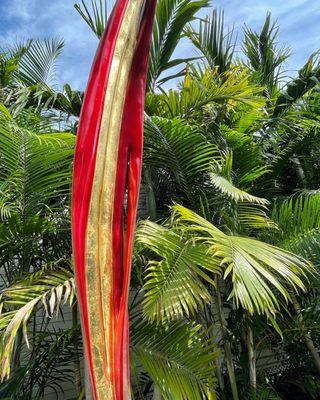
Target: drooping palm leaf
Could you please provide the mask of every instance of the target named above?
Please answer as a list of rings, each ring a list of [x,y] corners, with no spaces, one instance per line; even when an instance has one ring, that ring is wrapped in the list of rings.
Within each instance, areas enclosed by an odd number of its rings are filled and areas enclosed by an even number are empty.
[[[232,182],[222,175],[216,172],[210,173],[210,179],[214,187],[221,192],[232,199],[237,202],[241,202],[245,201],[253,203],[262,204],[268,204],[268,200],[254,196],[245,191],[238,188],[233,185]]]
[[[241,189],[236,187],[232,180],[233,170],[233,152],[230,150],[222,153],[220,163],[216,162],[212,163],[212,169],[209,175],[212,185],[219,191],[235,202],[247,202],[257,204],[266,205],[270,203],[267,200],[250,194],[246,189],[246,185],[248,185],[265,173],[265,168],[257,166],[253,167],[250,171],[243,170],[240,172],[244,176],[238,176],[238,182],[245,187]]]
[[[64,85],[61,91],[58,91],[42,83],[36,85],[19,87],[18,91],[14,93],[15,100],[10,105],[16,118],[27,110],[33,109],[39,113],[45,111],[46,115],[49,115],[51,122],[65,126],[69,122],[67,117],[79,117],[82,105],[84,95],[84,91],[72,90],[69,84]],[[77,123],[76,119],[72,118],[72,121]],[[42,113],[43,118],[44,113]]]
[[[215,389],[216,381],[214,374],[215,367],[214,363],[219,354],[205,337],[200,326],[192,323],[175,322],[168,325],[154,325],[142,320],[137,320],[132,324],[131,333],[132,354],[134,361],[141,365],[145,371],[149,374],[165,398],[169,400],[187,400],[191,399],[198,400],[205,398],[213,400],[216,399]]]
[[[60,267],[51,271],[46,268],[42,270],[30,275],[25,279],[2,291],[0,299],[0,351],[1,381],[10,376],[11,366],[11,359],[18,330],[22,329],[28,346],[27,329],[27,325],[31,316],[37,309],[40,306],[44,307],[48,317],[51,317],[59,311],[60,306],[68,301],[72,304],[75,291],[73,274],[68,270]]]
[[[302,258],[284,250],[252,238],[227,235],[208,221],[191,211],[181,206],[176,205],[173,208],[177,222],[181,223],[184,228],[199,235],[200,242],[208,245],[213,258],[225,269],[224,280],[230,276],[233,288],[229,298],[234,298],[237,306],[241,305],[250,313],[256,312],[260,313],[273,314],[280,308],[278,296],[287,301],[291,300],[289,287],[294,290],[304,289],[303,277],[305,277],[308,271],[313,271],[310,265]],[[277,290],[278,294],[273,291]]]

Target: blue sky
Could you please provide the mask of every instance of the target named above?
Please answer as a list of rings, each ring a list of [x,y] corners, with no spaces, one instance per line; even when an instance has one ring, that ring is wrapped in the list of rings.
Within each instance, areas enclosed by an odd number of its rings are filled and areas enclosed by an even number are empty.
[[[72,87],[81,89],[85,87],[91,64],[98,41],[73,8],[74,0],[0,0],[0,13],[1,17],[0,30],[0,40],[1,44],[30,37],[37,38],[59,37],[65,39],[65,48],[59,63],[58,73],[58,82],[63,83],[71,83]],[[272,13],[273,17],[280,22],[280,38],[282,43],[292,47],[292,56],[287,66],[289,76],[294,74],[294,70],[303,65],[310,54],[320,48],[320,27],[319,23],[320,11],[320,0],[213,0],[212,5],[217,8],[224,7],[227,24],[235,26],[241,36],[241,27],[245,23],[256,29],[260,28],[269,9]],[[184,44],[177,51],[178,55],[186,56],[191,50],[188,44]]]

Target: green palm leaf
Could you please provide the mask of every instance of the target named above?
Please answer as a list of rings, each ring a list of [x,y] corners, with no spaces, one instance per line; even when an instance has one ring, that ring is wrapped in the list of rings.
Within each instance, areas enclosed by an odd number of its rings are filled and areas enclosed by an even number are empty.
[[[268,11],[264,25],[260,32],[255,32],[249,27],[245,25],[244,34],[244,39],[242,48],[249,61],[249,66],[256,76],[259,84],[266,86],[266,93],[267,97],[272,97],[281,77],[283,63],[286,61],[290,54],[290,50],[284,46],[279,48],[278,43],[278,38],[279,28],[275,23],[271,23],[271,15]]]
[[[268,204],[269,202],[265,199],[254,196],[234,186],[230,180],[219,174],[215,173],[210,173],[210,179],[214,187],[222,193],[226,195],[233,200],[237,202],[243,202],[245,201],[258,204]]]
[[[105,29],[107,23],[108,17],[108,9],[107,5],[108,1],[106,0],[91,0],[91,11],[84,0],[82,0],[81,3],[75,3],[74,6],[77,11],[84,20],[99,39],[101,38]]]
[[[27,345],[28,345],[27,330],[27,324],[32,314],[41,306],[45,308],[47,317],[52,317],[54,313],[58,313],[60,306],[64,304],[69,300],[70,306],[73,302],[75,293],[74,280],[73,275],[70,271],[60,267],[59,269],[48,271],[48,268],[44,268],[40,271],[30,275],[25,279],[2,291],[0,299],[0,352],[1,380],[5,379],[10,375],[11,367],[11,357],[14,350],[14,346],[18,331],[22,328]]]
[[[304,257],[319,265],[320,261],[320,248],[319,244],[320,234],[320,192],[313,193],[303,193],[299,195],[294,195],[275,208],[273,212],[272,217],[277,223],[279,227],[279,231],[274,233],[273,240],[284,248]]]
[[[213,10],[212,14],[204,19],[200,19],[199,27],[196,31],[192,25],[188,25],[185,31],[188,37],[194,45],[203,55],[211,68],[218,68],[219,73],[230,71],[236,44],[233,38],[233,29],[225,32],[224,21],[224,11],[218,12],[217,10]]]
[[[214,159],[220,160],[220,156],[215,145],[209,143],[196,126],[190,125],[180,119],[176,118],[171,120],[162,118],[153,117],[146,119],[145,126],[145,154],[144,159],[146,164],[153,168],[157,169],[159,175],[163,175],[170,176],[170,182],[179,192],[183,192],[186,197],[192,197],[192,195],[197,189],[197,182],[203,182],[204,176],[210,169],[210,165]]]
[[[252,84],[249,71],[245,68],[235,67],[231,70],[220,75],[216,69],[213,70],[209,68],[204,69],[200,67],[197,68],[190,66],[180,90],[170,90],[167,94],[163,96],[163,105],[162,116],[165,111],[168,115],[175,116],[179,116],[188,120],[197,120],[205,112],[207,108],[223,104],[228,104],[232,107],[240,104],[244,104],[255,109],[264,105],[265,101],[259,94],[262,88]]]
[[[69,192],[70,187],[72,170],[71,166],[75,139],[74,135],[65,133],[45,134],[40,135],[24,128],[20,128],[14,120],[1,112],[0,117],[1,122],[0,131],[0,204],[3,204],[2,214],[9,215],[11,211],[7,204],[11,202],[11,207],[18,209],[23,213],[30,214],[37,212],[55,199],[60,199]]]
[[[229,150],[223,153],[222,154],[220,163],[216,162],[212,164],[212,168],[210,174],[210,180],[213,186],[222,193],[231,199],[236,202],[248,202],[263,205],[270,204],[267,200],[250,194],[245,190],[239,188],[234,185],[232,181],[233,167],[233,152]],[[241,171],[244,175],[238,178],[241,184],[250,183],[259,177],[265,172],[265,168],[261,167],[256,167],[249,173],[243,173],[246,171]]]
[[[276,103],[273,114],[274,118],[282,115],[290,107],[298,101],[303,98],[304,95],[312,89],[319,84],[320,74],[320,67],[319,54],[314,52],[310,57],[306,63],[298,72],[298,77],[294,78],[287,83],[286,88],[278,97]]]
[[[237,204],[237,211],[238,221],[241,227],[246,231],[261,229],[278,229],[277,224],[272,219],[268,217],[266,207],[252,204],[245,202],[241,202]]]
[[[203,306],[205,302],[209,302],[211,297],[209,292],[203,282],[208,282],[214,285],[214,282],[210,276],[209,272],[219,274],[220,269],[215,260],[208,254],[205,246],[201,245],[196,245],[192,240],[187,241],[182,238],[180,233],[166,227],[157,224],[150,221],[145,221],[139,228],[137,234],[137,239],[145,247],[152,251],[160,259],[150,261],[147,272],[146,281],[144,287],[145,293],[144,302],[144,312],[151,319],[163,320],[168,319],[175,319],[185,315],[195,314],[198,308]]]
[[[205,398],[215,400],[216,396],[215,392],[216,382],[214,375],[214,362],[218,356],[218,353],[213,345],[209,343],[202,331],[201,326],[191,323],[185,323],[177,322],[167,325],[154,325],[142,320],[137,320],[132,324],[131,333],[132,356],[136,363],[142,365],[143,369],[149,374],[165,398],[169,400],[200,400]]]
[[[202,8],[208,6],[209,0],[159,0],[158,2],[152,41],[150,56],[150,61],[148,77],[148,87],[153,91],[157,85],[157,80],[162,73],[170,68],[186,62],[188,59],[171,59],[175,49],[181,38],[183,30],[187,23],[192,21],[196,13]]]
[[[65,43],[61,40],[57,39],[47,40],[48,39],[42,41],[38,40],[32,40],[20,60],[19,64],[19,68],[16,73],[16,79],[24,85],[29,86],[36,85],[40,83],[49,85],[55,82],[56,74],[56,62],[62,51]]]
[[[237,306],[241,305],[250,313],[260,313],[273,314],[280,308],[279,295],[286,301],[291,300],[289,287],[294,290],[305,289],[302,279],[306,276],[307,272],[312,270],[311,266],[302,258],[279,248],[251,238],[227,235],[208,221],[191,211],[181,206],[177,205],[173,207],[176,220],[186,229],[199,235],[200,242],[207,245],[212,256],[220,266],[224,268],[224,279],[231,278],[233,289],[229,297],[234,299]]]

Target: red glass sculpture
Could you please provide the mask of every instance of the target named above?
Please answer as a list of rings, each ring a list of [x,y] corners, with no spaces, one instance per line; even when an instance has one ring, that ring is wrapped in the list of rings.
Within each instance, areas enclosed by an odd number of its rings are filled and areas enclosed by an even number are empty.
[[[143,136],[143,116],[146,80],[151,36],[157,0],[118,0],[109,19],[108,24],[95,58],[88,84],[80,119],[75,156],[72,202],[72,235],[77,287],[87,365],[90,377],[92,395],[94,399],[126,400],[130,398],[129,359],[129,328],[127,303],[130,279],[131,259],[141,172]]]

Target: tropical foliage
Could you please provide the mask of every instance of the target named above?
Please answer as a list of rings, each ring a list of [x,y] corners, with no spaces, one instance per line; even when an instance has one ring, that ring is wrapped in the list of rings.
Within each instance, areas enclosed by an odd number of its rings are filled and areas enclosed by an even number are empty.
[[[130,301],[132,396],[136,399],[193,400],[202,399],[318,399],[320,395],[320,321],[319,316],[320,294],[320,184],[319,86],[320,64],[316,52],[292,78],[284,80],[290,49],[279,44],[279,27],[268,12],[259,31],[245,25],[240,43],[233,29],[226,27],[223,12],[209,9],[207,0],[159,0],[151,50],[145,113],[145,143],[141,198],[145,198],[147,219],[139,221],[134,252]],[[0,399],[45,399],[50,391],[65,399],[85,398],[82,345],[73,272],[70,233],[70,194],[74,146],[83,93],[71,89],[69,83],[60,88],[56,83],[57,61],[65,45],[59,40],[29,40],[0,49],[0,251]],[[112,3],[101,0],[83,1],[74,7],[99,39],[102,35]],[[176,58],[176,47],[188,40],[193,57]],[[208,17],[198,19],[199,11]]]

